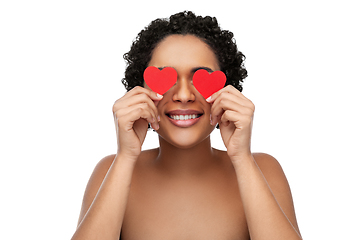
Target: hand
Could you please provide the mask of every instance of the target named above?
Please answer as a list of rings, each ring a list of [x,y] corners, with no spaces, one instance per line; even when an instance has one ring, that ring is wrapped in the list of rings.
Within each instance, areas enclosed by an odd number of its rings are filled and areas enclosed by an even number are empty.
[[[159,127],[158,121],[159,122],[157,107],[156,106],[162,98],[162,96],[150,90],[140,87],[135,87],[124,95],[124,96],[116,101],[113,106],[113,112],[117,136],[117,141],[118,147],[117,154],[124,154],[135,158],[136,160],[141,151],[141,147],[145,139],[148,128],[148,122],[157,131]]]
[[[213,94],[207,101],[212,104],[211,111],[211,118],[210,123],[213,125],[219,123],[220,130],[223,141],[227,149],[227,152],[231,160],[236,160],[244,156],[250,156],[251,152],[250,148],[251,142],[251,135],[252,125],[255,107],[253,103],[248,99],[239,91],[231,85],[229,85]]]

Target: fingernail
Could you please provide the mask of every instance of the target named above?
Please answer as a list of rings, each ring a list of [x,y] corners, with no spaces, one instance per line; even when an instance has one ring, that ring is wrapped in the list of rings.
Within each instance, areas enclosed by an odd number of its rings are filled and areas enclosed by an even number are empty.
[[[157,116],[158,123],[160,120],[160,116]]]
[[[163,98],[163,96],[157,93],[157,97],[161,99]]]
[[[206,99],[207,102],[211,101],[211,96]]]

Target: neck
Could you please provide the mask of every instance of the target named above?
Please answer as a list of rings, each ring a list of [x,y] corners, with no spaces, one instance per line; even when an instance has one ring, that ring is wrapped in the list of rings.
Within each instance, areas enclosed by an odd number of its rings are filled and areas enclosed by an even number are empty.
[[[173,175],[182,174],[189,175],[198,174],[209,168],[217,163],[214,151],[211,146],[210,140],[210,136],[209,136],[201,142],[195,146],[185,149],[179,148],[171,144],[159,136],[160,149],[159,154],[157,160],[157,166],[164,171],[169,172]]]

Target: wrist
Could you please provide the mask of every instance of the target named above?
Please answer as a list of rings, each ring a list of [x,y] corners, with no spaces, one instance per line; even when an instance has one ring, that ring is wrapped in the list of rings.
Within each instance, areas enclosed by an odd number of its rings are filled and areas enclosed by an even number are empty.
[[[136,161],[137,163],[138,155],[128,154],[124,152],[118,152],[115,157],[115,161],[120,162],[125,162],[130,164],[135,165]]]
[[[241,163],[248,162],[253,162],[254,160],[253,156],[251,152],[246,152],[248,153],[238,154],[239,155],[230,156],[230,159],[233,164],[234,165],[243,164]]]

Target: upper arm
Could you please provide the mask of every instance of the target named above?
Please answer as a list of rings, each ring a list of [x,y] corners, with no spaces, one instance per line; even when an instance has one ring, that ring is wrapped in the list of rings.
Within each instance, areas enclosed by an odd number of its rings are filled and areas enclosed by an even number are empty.
[[[78,226],[79,225],[87,212],[93,201],[109,169],[112,164],[115,157],[115,155],[109,155],[101,160],[96,166],[87,184],[83,199],[82,205],[78,222]]]
[[[299,230],[296,218],[293,200],[289,184],[285,175],[282,168],[277,160],[273,157],[267,154],[261,153],[257,153],[253,155],[256,162],[264,176],[272,192],[281,208],[289,220],[297,231],[299,234]]]

